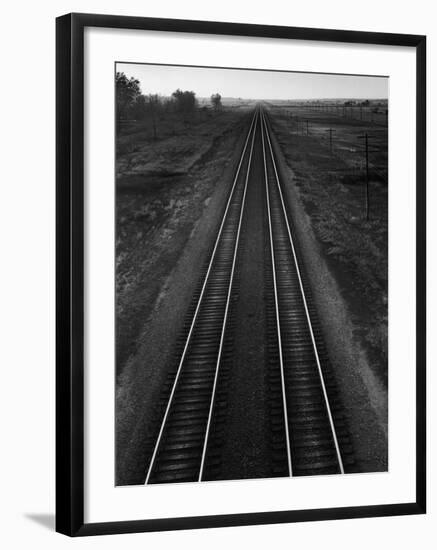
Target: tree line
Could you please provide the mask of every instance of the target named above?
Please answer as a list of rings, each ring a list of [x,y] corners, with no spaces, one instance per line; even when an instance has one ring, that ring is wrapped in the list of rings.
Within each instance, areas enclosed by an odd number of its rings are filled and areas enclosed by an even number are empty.
[[[122,72],[116,72],[116,96],[117,118],[118,122],[125,120],[140,120],[151,117],[154,130],[154,135],[156,138],[156,120],[159,115],[165,112],[177,112],[182,114],[185,119],[189,118],[198,107],[198,102],[195,92],[191,91],[178,89],[174,91],[170,97],[163,97],[158,94],[149,94],[145,95],[141,93],[140,82],[133,77],[129,78]],[[220,110],[222,106],[220,93],[216,93],[211,96],[211,104],[215,111]]]

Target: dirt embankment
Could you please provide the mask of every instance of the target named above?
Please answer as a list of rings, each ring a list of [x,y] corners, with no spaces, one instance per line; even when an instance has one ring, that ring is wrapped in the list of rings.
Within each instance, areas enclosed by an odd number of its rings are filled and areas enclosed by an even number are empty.
[[[352,189],[322,169],[332,162],[328,147],[314,137],[291,135],[286,120],[273,113],[270,118],[275,135],[273,140],[286,190],[287,200],[291,211],[307,269],[310,274],[313,293],[321,319],[330,358],[335,372],[351,431],[358,469],[362,471],[386,471],[388,462],[387,433],[388,400],[387,391],[387,219],[381,217],[367,222],[362,220],[360,196],[358,188]],[[379,202],[384,202],[384,190],[380,190]],[[385,205],[379,204],[380,211],[384,213]]]
[[[116,420],[117,484],[136,484],[144,482],[150,435],[155,426],[154,412],[169,370],[173,367],[173,355],[199,275],[199,267],[205,264],[218,226],[250,121],[250,112],[229,111],[214,122],[192,130],[191,140],[179,139],[180,149],[166,148],[165,143],[153,144],[168,159],[161,165],[167,167],[162,173],[154,165],[152,173],[147,170],[142,176],[130,173],[119,177],[117,181],[117,218],[119,230],[117,241],[117,368]],[[187,151],[187,141],[198,143],[198,151],[193,145],[192,156]],[[175,165],[178,173],[169,177],[168,172]],[[180,157],[180,162],[173,164],[172,159]]]

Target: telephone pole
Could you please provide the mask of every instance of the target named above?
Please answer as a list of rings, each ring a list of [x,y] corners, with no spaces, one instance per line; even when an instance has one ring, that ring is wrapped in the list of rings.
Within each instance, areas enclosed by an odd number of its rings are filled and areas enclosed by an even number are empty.
[[[331,128],[328,129],[329,135],[329,141],[330,153],[332,157],[333,149],[333,132],[336,131]]]
[[[368,135],[366,132],[365,137],[365,144],[366,166],[366,221],[369,221],[370,210],[369,199],[369,159],[368,152],[369,154],[368,147]]]
[[[370,218],[370,199],[369,186],[370,182],[369,171],[369,151],[370,153],[369,144],[369,136],[367,132],[363,136],[359,136],[359,139],[364,139],[365,141],[364,149],[365,153],[365,218],[368,222]],[[380,149],[375,147],[370,150],[377,153]]]

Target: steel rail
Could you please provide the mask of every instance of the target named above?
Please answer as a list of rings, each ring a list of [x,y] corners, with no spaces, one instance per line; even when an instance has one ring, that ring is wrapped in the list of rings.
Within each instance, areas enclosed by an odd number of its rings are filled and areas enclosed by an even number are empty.
[[[253,132],[248,162],[248,166],[246,174],[245,185],[243,194],[238,226],[234,249],[231,273],[227,297],[225,310],[216,365],[214,380],[208,417],[201,462],[198,481],[202,481],[203,472],[207,449],[210,427],[213,413],[218,376],[226,327],[228,312],[232,289],[234,273],[242,222],[244,212],[246,195],[249,178],[253,152],[254,142],[257,128],[258,118]]]
[[[341,474],[344,474],[344,467],[339,445],[335,427],[325,383],[318,351],[316,343],[306,298],[303,286],[301,274],[297,258],[294,242],[291,233],[287,212],[285,206],[277,169],[265,116],[261,111],[261,116],[262,124],[265,130],[275,174],[276,183],[278,188],[280,198],[283,212],[293,256],[295,266],[298,277],[299,285],[304,306],[308,326],[314,351],[318,371],[331,431],[336,451],[337,458]]]
[[[226,218],[234,193],[235,189],[247,148],[252,131],[259,111],[255,110],[246,138],[232,186],[215,243],[211,256],[208,267],[190,327],[178,367],[175,378],[158,435],[154,448],[151,460],[146,474],[145,485],[148,484],[155,462],[169,413],[180,375],[193,330],[195,325],[200,307],[215,257],[216,252],[222,233]]]
[[[288,410],[285,383],[285,379],[283,358],[281,332],[279,312],[279,307],[275,263],[275,257],[273,241],[273,235],[271,217],[269,191],[265,142],[264,135],[264,125],[261,123],[261,130],[264,168],[265,184],[269,230],[271,256],[274,294],[277,333],[278,337],[278,346],[280,369],[283,407],[287,453],[287,459],[289,475],[291,477],[293,476],[293,472],[291,454],[291,446],[288,421]]]

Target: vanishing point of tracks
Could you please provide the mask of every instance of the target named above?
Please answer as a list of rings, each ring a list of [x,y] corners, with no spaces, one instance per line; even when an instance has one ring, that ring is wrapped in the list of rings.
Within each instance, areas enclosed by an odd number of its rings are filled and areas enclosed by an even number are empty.
[[[227,372],[227,341],[234,328],[230,311],[238,283],[236,277],[242,220],[251,213],[246,209],[246,194],[251,181],[251,170],[255,153],[262,149],[265,187],[265,203],[269,249],[265,262],[267,270],[266,309],[268,362],[268,397],[270,404],[271,476],[287,476],[344,473],[345,467],[351,460],[350,445],[316,313],[290,220],[274,151],[269,123],[261,108],[257,108],[252,119],[208,266],[193,301],[193,305],[182,342],[176,370],[164,392],[162,411],[159,428],[152,446],[153,451],[146,469],[146,484],[216,479],[215,473],[220,464],[220,448],[226,433],[225,425],[226,392],[232,392],[230,385],[226,386]],[[261,149],[254,147],[256,142],[263,144]]]

